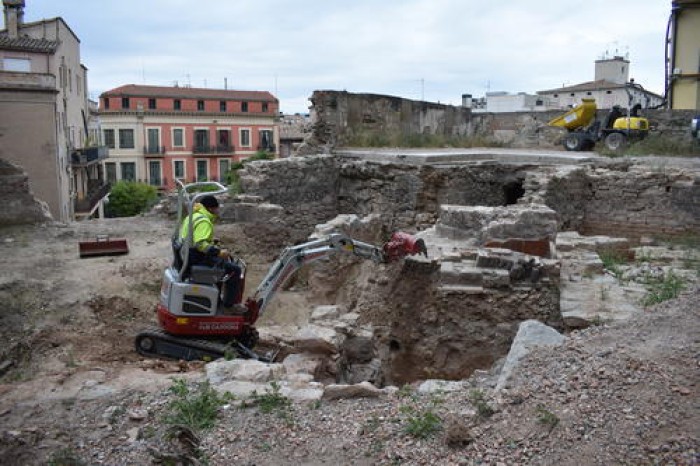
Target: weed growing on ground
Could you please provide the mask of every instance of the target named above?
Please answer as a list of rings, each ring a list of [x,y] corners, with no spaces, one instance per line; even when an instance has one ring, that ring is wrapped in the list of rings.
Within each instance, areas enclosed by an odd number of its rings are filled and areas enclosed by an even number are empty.
[[[292,416],[291,409],[292,404],[289,398],[281,394],[281,388],[278,382],[273,381],[263,394],[259,394],[255,391],[251,394],[242,407],[257,406],[260,412],[265,414],[276,413],[279,417],[283,419],[290,425],[294,423]]]
[[[212,388],[208,381],[196,384],[193,389],[189,387],[184,379],[175,379],[169,390],[174,395],[174,399],[167,405],[167,411],[162,420],[169,425],[178,425],[185,426],[195,431],[206,429],[213,427],[217,418],[219,410],[223,405],[232,400],[233,396],[229,394],[221,395]]]
[[[547,427],[551,430],[559,424],[559,418],[555,414],[550,411],[543,405],[539,404],[536,408],[537,417],[537,421]]]
[[[49,458],[47,462],[47,466],[81,466],[89,464],[82,460],[79,456],[73,449],[69,448],[65,448],[53,453]]]
[[[401,387],[397,393],[397,395],[401,398],[406,398],[413,395],[414,391],[411,385],[407,384],[406,384]]]
[[[604,268],[609,271],[619,280],[621,280],[623,272],[621,266],[628,262],[627,258],[622,254],[616,251],[607,250],[599,252],[599,256],[603,264]]]
[[[678,296],[685,287],[685,281],[671,270],[659,281],[649,283],[648,291],[642,301],[643,306],[649,306],[663,302],[668,300],[677,298]]]
[[[442,428],[442,419],[430,408],[419,410],[411,406],[404,406],[399,409],[406,415],[404,432],[416,438],[424,439],[432,436]]]
[[[444,403],[444,398],[439,394],[431,397],[427,406],[420,406],[417,394],[412,394],[410,404],[401,406],[399,409],[403,416],[403,432],[416,438],[424,439],[432,436],[437,432],[442,429],[442,419],[435,411],[436,407],[440,404]]]
[[[472,404],[476,409],[479,417],[484,418],[489,418],[494,414],[494,410],[490,407],[486,400],[486,397],[483,391],[478,389],[470,390],[469,399]]]

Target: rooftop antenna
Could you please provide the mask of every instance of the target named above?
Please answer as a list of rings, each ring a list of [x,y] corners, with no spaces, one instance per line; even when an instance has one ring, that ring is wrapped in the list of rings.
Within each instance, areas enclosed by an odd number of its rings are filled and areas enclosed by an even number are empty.
[[[228,89],[227,84],[227,77],[224,77],[224,89],[226,90]]]

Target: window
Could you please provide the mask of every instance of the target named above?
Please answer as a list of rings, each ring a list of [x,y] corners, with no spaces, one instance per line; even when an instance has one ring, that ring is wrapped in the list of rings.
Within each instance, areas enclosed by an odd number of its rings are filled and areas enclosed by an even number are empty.
[[[175,178],[180,179],[184,179],[185,177],[185,166],[184,161],[178,160],[180,161],[174,161],[173,164],[173,173]]]
[[[535,104],[537,106],[543,106],[544,102],[542,101],[544,100],[538,99]]]
[[[110,106],[110,102],[109,98],[104,98],[103,101],[104,108],[105,110],[109,110]]]
[[[120,162],[121,176],[121,180],[132,181],[136,181],[135,164],[134,162]]]
[[[157,128],[147,128],[147,141],[146,154],[158,154],[161,152],[160,141],[160,130]]]
[[[242,102],[241,107],[241,111],[244,112],[248,112],[248,102]]]
[[[149,98],[148,101],[148,108],[151,109],[156,109],[156,99],[154,98]]]
[[[109,148],[114,149],[115,147],[115,134],[114,129],[105,129],[103,130],[104,140],[104,144]]]
[[[592,92],[588,91],[586,94],[589,96],[592,95]]]
[[[250,130],[248,129],[241,129],[240,132],[240,145],[243,147],[250,147],[251,144],[250,139]]]
[[[119,129],[119,147],[123,149],[132,149],[135,147],[134,142],[134,129]]]
[[[3,58],[3,71],[20,72],[31,72],[31,62],[29,59],[21,58]]]
[[[263,113],[267,113],[268,111],[268,103],[264,102],[262,104],[262,111]]]
[[[197,110],[200,111],[204,111],[205,107],[204,101],[202,100],[198,100],[197,103]]]
[[[259,141],[260,149],[268,151],[273,151],[273,135],[272,130],[260,130],[259,135]]]
[[[160,161],[156,160],[150,160],[149,163],[149,184],[153,186],[162,186],[161,165]]]
[[[570,96],[573,97],[575,96],[575,93],[570,93]]]
[[[173,147],[183,147],[185,146],[184,139],[184,130],[181,128],[175,128],[172,130],[173,142]]]
[[[194,147],[193,151],[199,153],[209,152],[209,130],[203,130],[199,129],[194,131]]]
[[[174,99],[174,110],[181,110],[181,100],[179,99]]]
[[[612,91],[608,90],[607,89],[606,94],[612,94]]]
[[[208,181],[208,164],[206,160],[197,160],[196,165],[197,177],[197,181]]]
[[[226,179],[226,175],[230,169],[230,160],[226,159],[220,159],[219,162],[219,182],[225,183]]]
[[[220,107],[220,112],[226,112],[226,101],[220,101],[219,105]]]
[[[229,130],[217,130],[217,150],[220,152],[227,152],[231,151],[231,139]]]
[[[553,94],[554,99],[555,98],[558,98],[560,96],[557,94]]]
[[[130,105],[130,101],[129,97],[122,97],[121,102],[122,109],[128,109]]]
[[[106,181],[111,184],[115,183],[117,182],[117,178],[116,163],[112,162],[107,162],[106,164],[105,162],[106,177]]]

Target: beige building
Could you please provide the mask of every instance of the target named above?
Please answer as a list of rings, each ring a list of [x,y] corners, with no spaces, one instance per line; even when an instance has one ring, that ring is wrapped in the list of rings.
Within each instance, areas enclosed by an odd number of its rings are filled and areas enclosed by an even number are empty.
[[[666,76],[667,82],[668,104],[671,109],[700,110],[700,0],[673,0],[669,22],[667,42],[667,69]]]
[[[537,94],[548,101],[548,105],[554,108],[571,108],[579,104],[582,98],[594,98],[599,109],[609,109],[616,105],[626,109],[638,104],[643,108],[654,108],[663,104],[663,97],[659,95],[641,88],[629,80],[630,61],[621,56],[615,56],[611,58],[606,57],[595,61],[595,80],[570,86],[537,92]]]
[[[106,153],[91,152],[86,149],[89,111],[87,92],[87,70],[80,62],[80,40],[61,17],[28,23],[24,22],[24,0],[3,0],[5,29],[0,30],[0,150],[0,156],[24,168],[29,177],[30,187],[36,197],[47,203],[54,220],[67,221],[74,219],[76,203],[88,196],[89,177],[98,177],[99,158],[106,158]]]

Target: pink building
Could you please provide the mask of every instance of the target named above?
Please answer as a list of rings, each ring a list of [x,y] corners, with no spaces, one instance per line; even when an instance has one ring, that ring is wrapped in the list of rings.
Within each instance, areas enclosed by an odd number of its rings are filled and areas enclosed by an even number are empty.
[[[163,189],[173,189],[175,177],[187,182],[209,180],[224,181],[232,163],[242,160],[262,150],[278,156],[279,138],[278,120],[279,108],[278,100],[267,91],[244,91],[179,87],[163,87],[139,85],[126,85],[104,92],[100,97],[100,114],[103,143],[110,148],[110,159],[103,164],[108,182],[123,180],[142,181]]]

